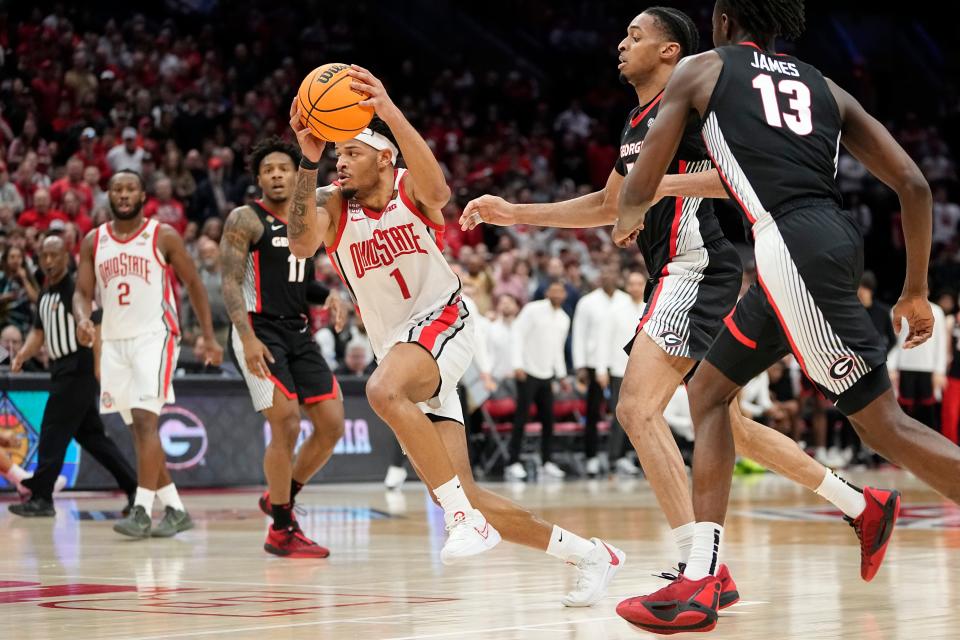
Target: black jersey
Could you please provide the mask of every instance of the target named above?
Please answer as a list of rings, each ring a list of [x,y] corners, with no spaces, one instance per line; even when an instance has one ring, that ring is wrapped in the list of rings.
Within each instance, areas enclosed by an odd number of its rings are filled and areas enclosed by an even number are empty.
[[[811,198],[833,200],[838,206],[841,200],[835,179],[842,121],[836,101],[823,75],[815,68],[791,56],[764,52],[751,42],[715,49],[724,63],[703,118],[703,136],[711,156],[721,173],[728,190],[752,224],[793,200]]]
[[[257,200],[251,206],[263,225],[263,233],[257,242],[251,244],[246,266],[244,282],[244,294],[248,312],[272,318],[308,318],[307,288],[314,279],[314,260],[297,259],[290,251],[285,221],[265,208],[261,201]]]
[[[652,279],[658,277],[674,257],[701,247],[724,236],[715,216],[711,199],[667,197],[653,205],[646,215],[643,228],[638,237],[638,245]],[[626,176],[636,160],[646,134],[654,122],[663,93],[661,92],[653,101],[632,111],[622,132],[619,158],[614,169],[622,176]],[[699,134],[700,122],[694,115],[689,122],[677,152],[666,172],[672,174],[691,173],[712,169],[712,164]]]

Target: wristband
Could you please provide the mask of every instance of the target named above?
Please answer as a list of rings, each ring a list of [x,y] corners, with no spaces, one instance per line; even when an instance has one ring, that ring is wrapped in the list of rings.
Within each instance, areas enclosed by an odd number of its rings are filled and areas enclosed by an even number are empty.
[[[311,161],[305,157],[301,157],[299,165],[300,167],[309,171],[313,171],[318,170],[319,166],[319,161],[315,162]]]

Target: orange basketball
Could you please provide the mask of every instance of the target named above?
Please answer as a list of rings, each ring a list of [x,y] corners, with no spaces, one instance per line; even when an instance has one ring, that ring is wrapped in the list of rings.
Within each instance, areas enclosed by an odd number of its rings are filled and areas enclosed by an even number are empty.
[[[301,121],[318,137],[329,142],[338,142],[351,139],[368,126],[374,114],[374,108],[361,106],[357,103],[367,98],[366,94],[350,89],[351,79],[348,73],[351,65],[339,63],[331,63],[316,68],[305,77],[300,86],[298,96],[301,112]]]

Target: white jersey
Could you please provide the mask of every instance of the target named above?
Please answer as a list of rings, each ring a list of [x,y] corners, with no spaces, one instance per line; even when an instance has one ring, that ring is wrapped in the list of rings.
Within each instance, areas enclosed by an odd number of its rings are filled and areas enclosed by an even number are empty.
[[[98,227],[94,241],[94,263],[97,285],[103,310],[102,335],[103,340],[121,340],[165,331],[178,336],[179,332],[176,304],[169,267],[157,248],[159,223],[148,218],[138,232],[125,241],[118,240],[113,234],[109,222]]]
[[[416,205],[405,192],[402,181],[407,169],[399,169],[395,172],[394,195],[381,212],[366,209],[354,200],[344,200],[335,243],[327,249],[328,256],[349,290],[358,308],[378,361],[383,358],[394,343],[409,340],[410,326],[434,312],[455,303],[462,285],[443,256],[443,225],[435,223],[417,209]]]

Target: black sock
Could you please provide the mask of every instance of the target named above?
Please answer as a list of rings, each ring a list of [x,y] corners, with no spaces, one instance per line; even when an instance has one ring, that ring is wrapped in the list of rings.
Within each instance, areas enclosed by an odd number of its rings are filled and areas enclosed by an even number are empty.
[[[299,482],[295,480],[291,480],[291,490],[290,494],[291,498],[291,503],[293,502],[300,491],[303,488],[304,484]]]
[[[276,530],[283,530],[289,527],[292,523],[292,501],[286,504],[280,505],[272,504],[273,528]]]

